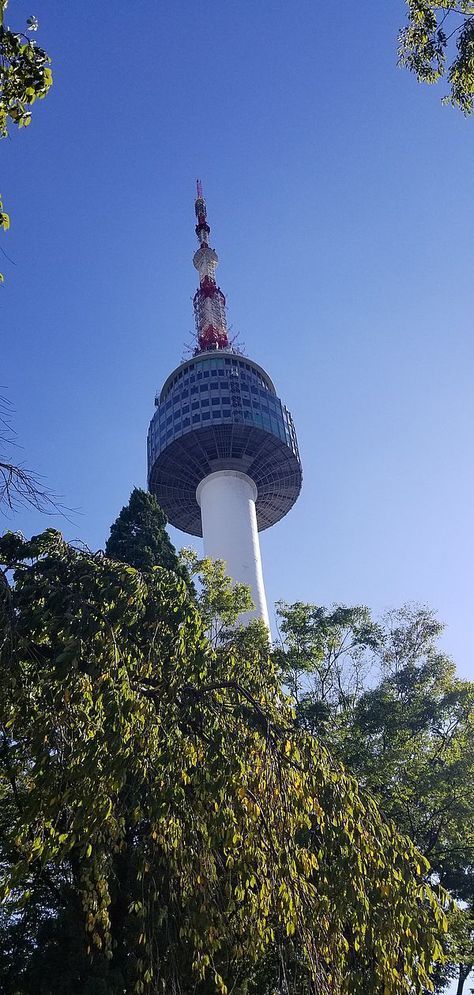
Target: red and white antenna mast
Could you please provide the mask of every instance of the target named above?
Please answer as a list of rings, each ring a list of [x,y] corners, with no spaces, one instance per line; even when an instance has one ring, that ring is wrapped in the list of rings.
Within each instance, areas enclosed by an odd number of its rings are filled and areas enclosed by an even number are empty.
[[[195,210],[197,221],[195,229],[200,245],[193,258],[193,263],[199,274],[200,285],[193,298],[198,344],[198,351],[229,349],[229,342],[227,329],[226,300],[224,295],[216,283],[215,272],[218,262],[217,252],[208,245],[210,228],[207,222],[207,214],[205,201],[203,197],[201,181],[197,179],[197,198],[195,204]]]

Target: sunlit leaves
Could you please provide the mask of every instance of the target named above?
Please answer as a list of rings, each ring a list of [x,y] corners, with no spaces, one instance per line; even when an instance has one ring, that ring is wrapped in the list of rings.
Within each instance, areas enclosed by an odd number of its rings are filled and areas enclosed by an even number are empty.
[[[25,128],[31,123],[32,115],[31,108],[37,99],[43,99],[47,94],[52,84],[51,60],[45,51],[39,47],[31,38],[24,34],[11,31],[4,23],[4,16],[8,0],[0,0],[0,138],[6,138],[9,133],[9,126],[12,122],[20,128]],[[0,201],[0,228],[6,231],[10,224],[8,215],[4,213]],[[27,31],[36,32],[39,24],[34,16],[27,18]],[[0,274],[0,283],[4,282],[3,274]]]
[[[407,0],[408,19],[399,36],[399,64],[414,72],[419,81],[432,84],[445,77],[450,85],[450,92],[444,101],[460,108],[466,116],[472,113],[474,105],[474,3],[470,0]]]
[[[0,23],[0,137],[6,137],[8,133],[8,125],[11,121],[19,127],[28,126],[31,120],[31,108],[37,99],[43,99],[52,85],[51,61],[47,53],[30,38],[20,33],[15,33]],[[36,30],[36,19],[29,18],[29,30]]]
[[[12,920],[21,915],[20,902],[46,878],[65,880],[79,900],[84,952],[91,971],[103,965],[109,993],[189,991],[256,995],[276,990],[271,980],[284,966],[292,972],[294,995],[365,995],[421,993],[438,950],[444,919],[438,900],[426,884],[423,857],[378,814],[376,806],[315,741],[298,730],[262,641],[228,640],[215,652],[208,642],[195,600],[177,575],[159,568],[144,572],[70,547],[51,529],[29,542],[9,533],[0,543],[0,553],[13,586],[2,586],[1,616],[0,693],[3,858],[5,903]],[[109,963],[120,980],[110,982]]]
[[[274,654],[283,676],[294,697],[296,722],[325,741],[377,800],[383,812],[429,857],[431,868],[421,861],[416,871],[429,880],[438,879],[463,906],[450,913],[449,932],[442,942],[449,960],[435,972],[436,991],[443,991],[448,979],[463,968],[473,948],[470,937],[458,929],[460,921],[472,922],[469,911],[474,901],[474,877],[472,856],[474,852],[474,684],[457,679],[452,661],[438,649],[437,642],[444,629],[432,611],[412,604],[386,614],[376,626],[367,609],[339,607],[328,609],[299,603],[279,606],[281,644]]]
[[[8,214],[3,211],[3,203],[0,195],[0,228],[6,231],[10,228],[10,219]],[[0,282],[3,282],[4,279],[3,274],[0,274]]]
[[[450,67],[448,76],[451,87],[451,102],[462,109],[465,115],[471,114],[474,106],[474,16],[465,21],[458,35],[457,42],[457,55]]]
[[[229,635],[229,630],[238,623],[239,615],[254,608],[249,586],[241,583],[236,583],[226,574],[225,563],[221,560],[212,560],[208,558],[199,558],[194,550],[186,548],[180,551],[180,559],[189,574],[197,580],[197,603],[211,643],[215,646]]]

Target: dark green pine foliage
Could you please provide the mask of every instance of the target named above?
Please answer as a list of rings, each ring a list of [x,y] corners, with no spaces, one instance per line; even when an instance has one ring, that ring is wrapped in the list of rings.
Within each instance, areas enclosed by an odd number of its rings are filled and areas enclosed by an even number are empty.
[[[183,575],[183,568],[179,561],[176,551],[166,531],[167,520],[155,497],[142,489],[136,488],[131,493],[129,502],[122,510],[111,528],[110,535],[105,548],[106,555],[112,559],[126,563],[142,571],[150,570],[157,565]]]

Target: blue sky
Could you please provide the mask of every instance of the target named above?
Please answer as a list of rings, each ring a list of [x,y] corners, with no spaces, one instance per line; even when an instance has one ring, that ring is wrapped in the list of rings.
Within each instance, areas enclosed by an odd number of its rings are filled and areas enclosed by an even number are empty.
[[[194,178],[202,177],[214,244],[220,255],[219,280],[229,302],[229,319],[249,355],[268,370],[295,419],[304,466],[304,491],[290,515],[261,539],[268,599],[369,604],[377,612],[413,600],[434,607],[448,626],[444,642],[464,675],[473,675],[474,614],[472,609],[473,123],[439,102],[445,89],[423,87],[396,66],[396,37],[404,16],[404,3],[258,2],[129,2],[73,4],[49,0],[37,5],[11,0],[8,20],[19,27],[34,10],[40,21],[38,40],[52,53],[55,85],[45,103],[35,106],[32,127],[2,143],[2,192],[13,226],[0,242],[15,264],[1,257],[7,283],[1,291],[2,371],[25,460],[78,512],[73,525],[58,523],[68,535],[98,549],[134,484],[145,485],[145,442],[155,391],[180,360],[193,325]],[[7,523],[30,534],[54,522],[23,511]],[[188,538],[172,533],[177,545],[190,544]]]

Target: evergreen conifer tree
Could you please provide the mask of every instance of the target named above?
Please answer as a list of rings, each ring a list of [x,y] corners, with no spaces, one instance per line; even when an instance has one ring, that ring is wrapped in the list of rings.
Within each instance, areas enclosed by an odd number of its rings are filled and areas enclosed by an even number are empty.
[[[177,554],[166,531],[167,520],[163,511],[153,495],[139,488],[133,488],[128,505],[123,507],[118,517],[111,527],[110,535],[105,548],[106,555],[112,559],[126,563],[140,570],[149,570],[156,566],[161,566],[183,575],[183,569],[179,562]]]

